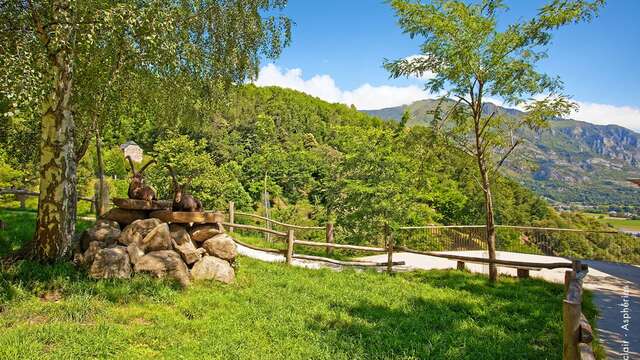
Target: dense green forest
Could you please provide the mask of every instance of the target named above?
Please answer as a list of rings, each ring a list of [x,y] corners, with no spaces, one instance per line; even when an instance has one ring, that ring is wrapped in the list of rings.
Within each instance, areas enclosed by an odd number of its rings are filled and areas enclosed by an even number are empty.
[[[118,145],[133,140],[144,149],[146,158],[156,158],[159,162],[147,171],[147,177],[163,198],[170,198],[170,179],[164,164],[173,164],[181,178],[193,177],[191,191],[210,209],[225,209],[229,201],[234,201],[239,209],[262,211],[265,186],[271,200],[273,217],[305,225],[335,220],[346,240],[363,243],[378,238],[382,224],[398,225],[451,224],[483,224],[482,197],[475,179],[476,171],[472,158],[444,142],[426,126],[407,127],[392,121],[385,121],[340,104],[331,104],[296,91],[274,87],[260,87],[245,85],[230,93],[225,103],[214,110],[206,121],[189,121],[189,116],[177,114],[172,120],[168,115],[154,117],[133,111],[127,116],[119,116],[105,126],[103,136],[105,170],[112,196],[125,196],[128,183],[127,166]],[[570,227],[580,223],[560,217],[538,196],[506,177],[497,177],[495,185],[497,223],[515,225],[546,225]],[[1,139],[3,151],[0,160],[2,186],[35,187],[34,173],[36,154],[29,144],[18,140],[17,133],[29,134],[29,125],[13,118],[3,120],[7,126]],[[89,147],[78,168],[80,196],[93,196],[97,163],[94,145]],[[579,224],[588,227],[595,224]]]

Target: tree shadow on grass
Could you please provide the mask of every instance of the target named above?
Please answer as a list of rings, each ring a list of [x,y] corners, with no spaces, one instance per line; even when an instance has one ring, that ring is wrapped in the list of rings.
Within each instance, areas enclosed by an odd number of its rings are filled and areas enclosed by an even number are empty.
[[[57,292],[62,298],[77,295],[88,296],[98,299],[121,304],[133,302],[159,302],[163,303],[172,302],[175,294],[181,291],[181,286],[175,281],[155,279],[144,275],[137,275],[130,279],[118,279],[96,280],[89,278],[84,270],[69,262],[61,262],[49,265],[26,260],[22,260],[13,264],[0,267],[0,304],[30,295],[43,298],[52,292]]]
[[[351,353],[353,358],[374,359],[408,358],[429,359],[544,359],[561,358],[562,349],[561,324],[562,289],[557,290],[555,285],[532,281],[515,282],[507,281],[493,285],[483,279],[465,274],[429,274],[423,273],[409,276],[433,287],[434,294],[427,292],[422,296],[400,299],[392,305],[361,301],[355,304],[334,303],[331,317],[315,315],[309,327],[324,336],[332,351],[339,353]]]

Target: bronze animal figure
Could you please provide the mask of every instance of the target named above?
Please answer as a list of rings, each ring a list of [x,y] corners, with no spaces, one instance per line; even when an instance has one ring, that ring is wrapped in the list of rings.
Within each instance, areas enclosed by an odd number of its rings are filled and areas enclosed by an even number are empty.
[[[132,160],[128,155],[126,158],[129,162],[131,167],[132,176],[130,184],[128,190],[128,195],[130,199],[147,200],[147,201],[156,200],[156,196],[155,192],[152,187],[146,185],[143,175],[146,168],[152,164],[157,163],[153,159],[146,164],[138,171],[136,171]]]
[[[197,212],[203,211],[203,207],[200,200],[187,193],[187,188],[193,178],[188,178],[187,182],[180,184],[177,179],[176,173],[170,165],[166,165],[167,169],[168,168],[173,181],[173,190],[174,194],[173,198],[172,209],[174,211]]]

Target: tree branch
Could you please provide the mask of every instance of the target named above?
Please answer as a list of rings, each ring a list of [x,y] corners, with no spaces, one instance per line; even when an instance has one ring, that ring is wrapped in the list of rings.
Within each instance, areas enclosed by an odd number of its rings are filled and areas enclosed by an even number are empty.
[[[81,144],[76,150],[75,152],[75,156],[76,162],[80,162],[86,153],[90,144],[92,136],[91,135],[91,131],[90,131],[86,133]]]
[[[520,138],[519,140],[515,141],[509,149],[504,155],[499,162],[498,162],[496,166],[496,170],[497,170],[503,165],[507,158],[515,149],[521,142]]]
[[[455,96],[460,100],[458,101],[460,101],[464,102],[470,106],[471,107],[473,106],[471,102],[470,102],[466,99],[465,98],[458,95]]]
[[[479,134],[481,136],[483,135],[492,118],[495,116],[496,112],[495,110],[484,122],[481,127]]]

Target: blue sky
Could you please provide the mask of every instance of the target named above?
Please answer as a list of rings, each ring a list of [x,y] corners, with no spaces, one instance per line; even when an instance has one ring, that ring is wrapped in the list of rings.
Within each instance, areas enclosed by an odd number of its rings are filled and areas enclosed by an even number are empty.
[[[387,3],[377,0],[326,0],[320,1],[290,0],[284,13],[295,21],[292,46],[285,49],[281,57],[272,63],[265,62],[256,84],[261,85],[277,85],[298,89],[332,102],[354,103],[360,109],[369,109],[400,105],[431,96],[423,91],[424,81],[416,78],[402,79],[390,79],[382,64],[384,58],[394,59],[417,54],[421,39],[412,40],[399,30],[393,11]],[[592,23],[569,26],[556,31],[549,49],[550,57],[541,63],[539,69],[550,74],[559,75],[565,83],[566,92],[579,102],[581,110],[571,116],[580,120],[603,124],[614,123],[640,131],[640,24],[636,22],[640,9],[640,0],[610,0]],[[506,0],[511,9],[502,18],[504,23],[531,18],[544,0]]]

